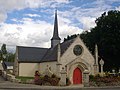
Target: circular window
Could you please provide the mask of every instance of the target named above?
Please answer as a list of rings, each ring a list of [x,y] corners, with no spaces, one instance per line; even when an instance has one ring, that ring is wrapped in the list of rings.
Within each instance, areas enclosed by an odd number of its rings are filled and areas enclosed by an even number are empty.
[[[78,45],[76,45],[73,50],[73,51],[76,56],[81,55],[82,51],[82,46]]]

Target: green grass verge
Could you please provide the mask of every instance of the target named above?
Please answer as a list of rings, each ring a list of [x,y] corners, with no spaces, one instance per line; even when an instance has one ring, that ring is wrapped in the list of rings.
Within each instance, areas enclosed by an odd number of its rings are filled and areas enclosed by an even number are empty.
[[[35,78],[33,77],[29,77],[17,76],[16,79],[20,79],[22,83],[23,82],[26,82],[26,80],[33,79]]]

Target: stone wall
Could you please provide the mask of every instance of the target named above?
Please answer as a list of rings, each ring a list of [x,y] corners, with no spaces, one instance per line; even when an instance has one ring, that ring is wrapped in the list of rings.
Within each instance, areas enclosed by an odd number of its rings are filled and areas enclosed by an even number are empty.
[[[74,42],[69,46],[71,47],[68,47],[68,48],[62,56],[60,60],[62,60],[59,62],[63,65],[60,67],[64,67],[65,65],[70,63],[71,62],[72,62],[77,59],[80,60],[77,62],[81,62],[86,63],[87,66],[90,72],[90,74],[94,74],[94,67],[93,69],[94,61],[95,61],[94,58],[87,48],[84,44],[80,38],[76,38]],[[83,49],[83,51],[81,55],[80,56],[76,56],[73,52],[73,49],[75,45],[81,45]]]
[[[19,76],[25,76],[30,77],[34,77],[35,73],[36,69],[37,70],[39,71],[40,65],[39,63],[19,63]]]
[[[40,70],[39,71],[42,75],[44,73],[47,68],[49,68],[52,73],[56,74],[56,66],[57,62],[56,61],[54,62],[46,62],[40,63]]]

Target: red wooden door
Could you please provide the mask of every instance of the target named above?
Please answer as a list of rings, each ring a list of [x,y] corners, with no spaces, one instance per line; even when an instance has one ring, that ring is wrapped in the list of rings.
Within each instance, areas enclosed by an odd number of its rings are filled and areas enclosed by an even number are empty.
[[[81,84],[82,82],[82,73],[80,69],[78,68],[76,68],[73,73],[73,84]]]

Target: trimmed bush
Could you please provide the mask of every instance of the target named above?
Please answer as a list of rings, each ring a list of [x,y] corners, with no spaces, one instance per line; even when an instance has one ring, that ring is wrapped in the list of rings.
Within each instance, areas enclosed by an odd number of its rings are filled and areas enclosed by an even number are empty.
[[[120,77],[112,76],[106,76],[102,77],[98,76],[90,76],[90,85],[93,86],[119,86],[120,84]]]
[[[46,85],[51,86],[49,85],[56,86],[59,84],[60,78],[59,78],[55,75],[53,74],[50,78],[48,75],[42,76],[44,77],[39,77],[39,79],[35,81],[35,84],[38,85]]]

